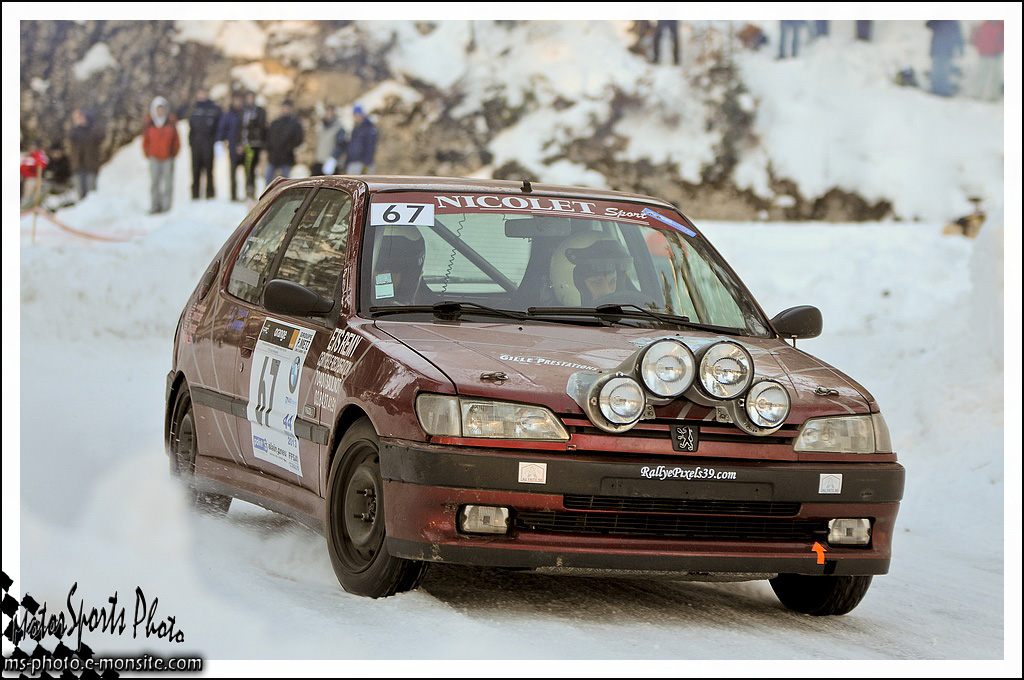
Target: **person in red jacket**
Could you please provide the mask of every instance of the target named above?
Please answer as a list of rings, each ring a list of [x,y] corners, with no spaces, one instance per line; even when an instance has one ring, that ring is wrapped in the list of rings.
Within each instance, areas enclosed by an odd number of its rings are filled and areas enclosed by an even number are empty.
[[[975,84],[975,96],[981,99],[992,101],[997,100],[1001,97],[1003,86],[1004,25],[1002,20],[989,20],[981,23],[974,32],[972,42],[978,51],[981,59]]]
[[[180,142],[176,127],[176,119],[170,111],[167,99],[157,95],[152,101],[149,114],[145,122],[142,142],[144,155],[149,160],[151,175],[151,206],[150,215],[170,210],[173,186],[174,160],[180,149]]]
[[[49,161],[44,151],[37,145],[33,145],[32,150],[21,159],[20,168],[22,209],[33,207],[41,197],[42,179],[43,170],[47,167]]]

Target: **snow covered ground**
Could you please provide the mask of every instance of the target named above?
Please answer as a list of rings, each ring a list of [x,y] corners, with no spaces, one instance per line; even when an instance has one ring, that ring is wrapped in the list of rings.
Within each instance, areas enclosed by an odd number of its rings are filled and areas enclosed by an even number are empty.
[[[795,304],[815,304],[824,311],[825,334],[801,346],[849,373],[876,394],[909,477],[889,576],[877,577],[865,601],[851,615],[825,621],[782,610],[766,583],[712,584],[558,577],[436,566],[418,591],[375,602],[345,594],[335,580],[322,538],[286,519],[238,501],[222,520],[191,514],[168,474],[161,438],[163,398],[174,326],[189,292],[213,253],[244,215],[245,206],[223,200],[188,201],[185,157],[179,164],[175,209],[163,216],[145,216],[147,180],[137,148],[127,147],[100,173],[98,193],[58,216],[73,227],[106,234],[146,233],[122,244],[77,238],[39,221],[36,244],[30,243],[30,217],[21,219],[21,591],[59,606],[74,581],[88,606],[103,604],[113,591],[130,603],[135,586],[160,599],[160,616],[174,615],[186,645],[103,635],[93,646],[107,652],[200,653],[208,659],[408,659],[412,658],[641,659],[997,659],[1004,657],[1002,261],[1002,220],[987,222],[977,241],[941,235],[941,223],[848,225],[704,223],[700,226],[740,274],[770,315]],[[1019,629],[1019,583],[1011,580],[1011,597]],[[226,189],[224,159],[218,159],[219,186]]]

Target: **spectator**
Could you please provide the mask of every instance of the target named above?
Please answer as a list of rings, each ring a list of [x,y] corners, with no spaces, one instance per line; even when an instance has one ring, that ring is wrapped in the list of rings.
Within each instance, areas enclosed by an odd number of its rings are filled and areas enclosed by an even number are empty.
[[[866,41],[870,42],[872,38],[873,21],[869,20],[857,20],[855,23],[855,36],[857,40]]]
[[[278,175],[288,178],[295,161],[294,151],[302,142],[304,138],[303,130],[300,122],[293,112],[293,104],[291,100],[287,99],[282,102],[282,114],[270,126],[266,143],[268,162],[266,173],[266,180],[268,184]]]
[[[951,79],[954,59],[959,54],[963,53],[964,45],[959,23],[955,20],[934,20],[926,22],[926,26],[933,32],[930,53],[932,59],[931,86],[932,93],[940,96],[949,97],[955,95],[955,88]]]
[[[72,171],[70,160],[64,150],[63,143],[58,141],[50,145],[47,155],[49,162],[43,172],[43,179],[51,186],[53,193],[61,193],[67,190],[70,185],[72,177]]]
[[[769,42],[763,31],[758,26],[748,23],[736,34],[744,48],[755,51],[759,50],[761,46]]]
[[[829,20],[815,20],[811,22],[812,26],[813,38],[816,38],[829,35]]]
[[[678,20],[658,20],[654,35],[652,63],[660,63],[660,48],[663,35],[668,34],[671,41],[673,62],[677,67],[680,63],[681,52],[680,54]]]
[[[336,114],[335,106],[329,105],[325,109],[323,118],[317,130],[315,161],[312,167],[312,175],[333,174],[338,160],[345,151],[347,144],[346,132]]]
[[[353,116],[354,124],[347,150],[346,163],[346,174],[371,174],[374,170],[374,160],[378,136],[377,128],[370,121],[361,105],[356,104],[353,110]]]
[[[170,210],[173,188],[174,160],[180,149],[180,141],[175,125],[176,121],[165,98],[158,96],[152,100],[149,114],[145,121],[143,136],[143,153],[149,161],[151,176],[151,206],[150,215]]]
[[[240,93],[233,93],[230,106],[221,116],[217,128],[216,139],[225,143],[228,150],[230,165],[231,201],[239,201],[237,190],[237,168],[245,166],[245,154],[241,139],[242,120],[244,105],[244,96]]]
[[[196,93],[196,100],[189,118],[189,141],[192,157],[192,198],[196,201],[200,196],[201,177],[205,174],[205,195],[208,200],[215,197],[213,174],[214,147],[221,111],[220,107],[209,99],[207,89],[200,87]]]
[[[803,20],[782,20],[780,23],[780,37],[778,59],[784,59],[787,41],[791,43],[790,57],[798,57],[800,32],[806,22]]]
[[[990,20],[982,22],[974,32],[972,42],[977,49],[981,59],[974,91],[975,96],[981,99],[992,101],[999,99],[1002,93],[1003,78],[1004,29],[1003,20]]]
[[[21,192],[21,209],[26,209],[38,204],[42,197],[43,173],[48,164],[48,159],[42,148],[36,144],[29,145],[33,150],[23,157],[20,164]]]
[[[95,191],[97,186],[97,177],[100,164],[100,147],[104,137],[103,130],[95,123],[91,112],[77,108],[72,114],[72,128],[69,134],[69,138],[71,146],[71,161],[77,184],[79,199],[83,198],[91,191]]]
[[[261,151],[265,144],[267,133],[266,113],[265,109],[257,104],[254,92],[248,92],[245,96],[245,105],[242,112],[241,133],[241,142],[243,149],[244,161],[246,172],[246,196],[251,199],[255,197],[255,173]]]

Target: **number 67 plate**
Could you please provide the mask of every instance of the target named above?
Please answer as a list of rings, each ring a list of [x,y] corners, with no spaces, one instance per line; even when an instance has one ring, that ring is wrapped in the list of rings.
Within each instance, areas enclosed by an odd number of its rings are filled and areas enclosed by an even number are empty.
[[[370,222],[371,226],[395,226],[399,225],[434,226],[434,206],[430,204],[386,203],[373,203],[371,207]]]

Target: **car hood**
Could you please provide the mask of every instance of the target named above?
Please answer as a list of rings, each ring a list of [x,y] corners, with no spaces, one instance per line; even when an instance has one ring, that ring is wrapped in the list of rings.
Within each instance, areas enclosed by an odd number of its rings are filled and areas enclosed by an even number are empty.
[[[613,369],[634,352],[656,340],[669,337],[678,338],[694,350],[726,338],[739,343],[751,351],[757,375],[778,380],[789,389],[794,404],[788,422],[799,423],[812,416],[862,413],[877,410],[871,395],[857,383],[825,363],[774,338],[735,337],[704,332],[546,324],[439,322],[424,323],[377,320],[375,326],[420,354],[448,376],[459,394],[542,404],[559,413],[582,413],[579,407],[565,391],[569,376],[575,372]],[[660,417],[675,417],[687,403],[682,398],[657,410]],[[505,372],[508,380],[487,380],[486,373]]]

